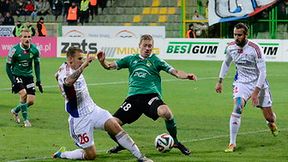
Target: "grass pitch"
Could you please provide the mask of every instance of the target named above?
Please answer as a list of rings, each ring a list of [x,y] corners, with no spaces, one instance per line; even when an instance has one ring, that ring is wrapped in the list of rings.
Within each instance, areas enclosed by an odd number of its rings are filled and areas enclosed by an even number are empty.
[[[178,129],[178,137],[182,143],[188,146],[192,152],[192,156],[184,156],[177,149],[173,149],[168,153],[163,154],[156,151],[154,147],[154,140],[157,135],[166,132],[163,120],[159,119],[155,122],[144,116],[131,125],[125,125],[124,128],[135,141],[146,156],[157,162],[165,162],[222,161],[226,162],[261,161],[288,161],[287,149],[288,124],[288,92],[287,88],[288,72],[288,63],[267,63],[267,72],[273,97],[273,108],[277,115],[277,120],[280,131],[279,136],[273,137],[266,125],[261,110],[252,107],[249,100],[242,117],[242,122],[237,141],[237,151],[229,154],[223,152],[229,141],[229,119],[232,109],[232,82],[235,68],[231,67],[227,77],[224,81],[224,92],[217,95],[214,89],[217,80],[221,62],[203,61],[167,61],[178,69],[197,74],[199,80],[197,82],[185,80],[179,80],[163,72],[162,74],[164,100],[174,113]],[[5,59],[1,58],[0,93],[0,161],[46,161],[50,162],[59,161],[70,161],[49,158],[60,146],[66,146],[69,151],[77,148],[70,137],[68,129],[68,114],[64,110],[64,100],[60,94],[55,80],[54,74],[64,59],[41,59],[41,76],[44,87],[44,94],[37,92],[36,103],[29,109],[32,126],[31,128],[24,128],[14,122],[10,114],[10,109],[17,105],[19,101],[18,95],[11,94],[10,85],[5,70]],[[108,110],[113,114],[126,97],[127,93],[127,80],[128,74],[127,70],[113,71],[105,71],[96,60],[84,73],[92,97],[98,105]],[[96,130],[94,134],[96,147],[98,152],[97,161],[105,162],[132,161],[137,161],[127,150],[115,155],[106,154],[106,150],[115,145],[105,132]]]

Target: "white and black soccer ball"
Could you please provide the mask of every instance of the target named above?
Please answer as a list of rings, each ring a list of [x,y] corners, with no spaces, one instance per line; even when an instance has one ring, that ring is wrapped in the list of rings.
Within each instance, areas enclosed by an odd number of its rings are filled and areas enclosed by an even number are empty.
[[[174,140],[173,140],[172,136],[166,133],[165,133],[158,135],[155,139],[155,146],[158,151],[162,153],[168,152],[172,149],[174,144]]]

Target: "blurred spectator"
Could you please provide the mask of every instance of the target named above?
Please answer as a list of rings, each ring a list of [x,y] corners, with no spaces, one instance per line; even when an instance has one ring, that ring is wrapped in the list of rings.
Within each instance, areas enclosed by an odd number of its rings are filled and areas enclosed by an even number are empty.
[[[62,14],[63,5],[61,0],[53,0],[52,7],[52,12],[55,17],[55,21],[57,21],[58,17],[58,16]]]
[[[70,0],[64,0],[63,3],[63,20],[66,19],[67,20],[68,11],[70,6]]]
[[[79,10],[78,7],[77,7],[75,2],[72,2],[72,3],[68,10],[67,19],[68,25],[77,25],[79,15],[77,14],[79,14]]]
[[[278,6],[278,14],[277,12],[278,16],[278,19],[283,20],[287,20],[288,18],[288,11],[287,13],[288,7],[288,2],[282,1],[279,2],[277,8]]]
[[[43,0],[36,0],[34,4],[34,10],[31,15],[32,19],[32,22],[37,16],[37,12],[38,14],[40,7],[41,9],[42,1]]]
[[[40,7],[39,5],[40,8],[38,10],[37,15],[46,15],[51,13],[51,9],[50,4],[47,0],[42,0],[44,1],[40,0],[39,1]]]
[[[16,14],[18,17],[24,15],[25,15],[25,0],[17,0],[16,3]]]
[[[203,22],[195,22],[194,24],[193,22],[194,29],[197,37],[207,37],[208,24]],[[194,14],[192,18],[194,20],[204,20],[206,19],[195,10]]]
[[[4,20],[4,18],[2,14],[0,12],[0,25],[2,25]]]
[[[22,29],[24,29],[24,25],[20,23],[22,22],[18,21],[17,21],[13,30],[13,34],[15,37],[19,37],[21,34]]]
[[[84,23],[84,22],[87,23],[89,22],[89,0],[81,0],[80,7],[80,22],[82,26]]]
[[[31,21],[27,21],[24,26],[24,28],[28,29],[30,31],[31,35],[31,36],[35,36],[36,32],[35,29],[30,22]]]
[[[89,8],[92,19],[93,21],[94,15],[96,15],[94,16],[98,15],[98,7],[97,0],[90,0],[90,3]]]
[[[196,34],[195,33],[193,24],[191,24],[193,23],[189,24],[189,29],[187,30],[186,37],[189,38],[196,38]]]
[[[208,19],[208,15],[209,17],[208,13],[209,1],[206,2],[206,3],[204,15],[205,19]]]
[[[34,5],[32,0],[28,0],[26,5],[25,6],[25,10],[24,8],[25,12],[25,15],[31,15],[34,10]]]
[[[9,12],[7,12],[4,18],[2,25],[16,25],[14,23],[14,19]]]
[[[37,23],[37,28],[38,36],[41,37],[46,37],[47,36],[47,32],[46,27],[44,23],[44,17],[40,17],[39,21]]]
[[[104,9],[108,6],[107,5],[108,0],[98,0],[99,5],[101,9],[102,15],[104,13]]]
[[[17,15],[16,12],[18,9],[18,3],[17,5],[16,0],[11,0],[10,9],[10,13],[12,16]]]
[[[5,16],[7,12],[10,12],[10,1],[8,0],[2,0],[1,3],[1,11],[0,11],[3,16]]]
[[[4,12],[3,14],[3,8],[4,0],[0,0],[0,16],[3,16]]]

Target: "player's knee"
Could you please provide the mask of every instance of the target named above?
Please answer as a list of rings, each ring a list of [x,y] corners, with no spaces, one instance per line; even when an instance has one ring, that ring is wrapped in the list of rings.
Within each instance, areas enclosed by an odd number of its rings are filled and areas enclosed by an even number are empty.
[[[159,116],[168,120],[172,118],[172,116],[173,116],[171,111],[167,105],[162,105],[158,107],[157,112]]]
[[[26,99],[27,97],[27,93],[26,89],[23,89],[18,92],[20,96],[22,99]]]
[[[83,150],[85,150],[84,157],[85,160],[94,160],[96,157],[96,147],[94,146],[90,146],[92,147],[89,147],[85,149]]]
[[[85,160],[95,160],[96,158],[96,153],[92,152],[94,153],[86,153],[85,156]]]
[[[236,100],[234,104],[234,107],[233,112],[238,114],[242,114],[243,108],[242,99],[240,98],[236,98]]]
[[[30,106],[34,104],[34,101],[32,99],[31,101],[27,101],[28,106]]]
[[[110,118],[112,119],[107,120],[104,125],[105,130],[110,134],[113,135],[115,135],[122,131],[123,129],[115,118]]]

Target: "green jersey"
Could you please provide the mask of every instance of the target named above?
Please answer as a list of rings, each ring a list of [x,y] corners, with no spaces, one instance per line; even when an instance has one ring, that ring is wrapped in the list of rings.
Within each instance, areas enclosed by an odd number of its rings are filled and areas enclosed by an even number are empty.
[[[124,68],[128,68],[129,70],[129,83],[128,96],[139,94],[148,94],[155,93],[159,94],[160,97],[162,97],[161,82],[160,71],[163,70],[169,73],[171,69],[175,69],[163,60],[159,58],[154,54],[152,54],[147,58],[143,58],[138,54],[134,54],[136,55],[131,55],[123,58],[115,62],[118,70]]]
[[[10,64],[11,66],[11,70],[13,75],[19,76],[30,77],[32,76],[33,77],[32,65],[32,61],[34,60],[34,64],[40,62],[40,56],[39,58],[40,53],[36,46],[37,45],[31,44],[29,49],[24,49],[19,43],[11,48],[9,51],[7,59],[7,64]]]

